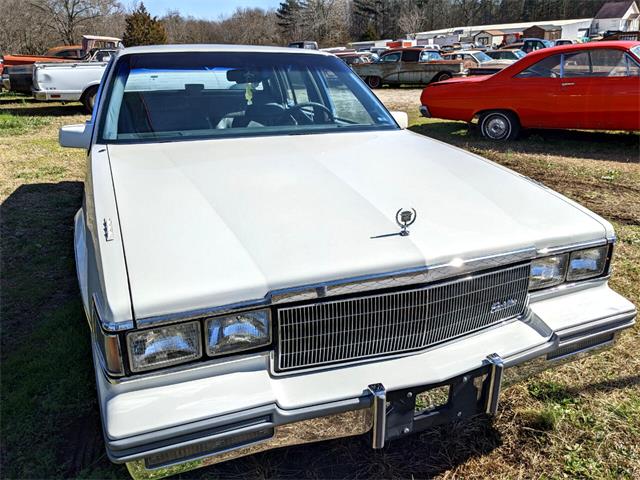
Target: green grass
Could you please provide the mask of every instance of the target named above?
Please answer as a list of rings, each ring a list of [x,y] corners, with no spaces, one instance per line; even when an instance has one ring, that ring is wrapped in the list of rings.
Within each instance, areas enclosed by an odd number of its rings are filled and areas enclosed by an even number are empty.
[[[0,135],[4,136],[21,134],[45,125],[50,122],[48,119],[40,117],[28,116],[21,116],[13,115],[8,113],[0,112]]]
[[[3,478],[127,478],[125,468],[111,464],[105,456],[94,384],[89,335],[76,284],[73,255],[73,216],[81,203],[84,173],[84,152],[59,148],[56,129],[63,124],[84,122],[80,106],[30,102],[21,97],[0,96],[0,327],[2,346],[0,372],[0,422]],[[381,452],[370,450],[367,438],[345,439],[263,453],[194,472],[181,478],[445,478],[640,478],[640,331],[637,327],[622,337],[614,349],[542,374],[502,392],[499,415],[493,420],[483,417],[427,431],[391,444]],[[639,138],[636,134],[535,131],[516,142],[497,145],[483,140],[463,123],[418,119],[415,104],[404,107],[411,115],[412,130],[470,150],[550,186],[613,221],[618,237],[612,286],[639,306],[640,302],[640,189]]]

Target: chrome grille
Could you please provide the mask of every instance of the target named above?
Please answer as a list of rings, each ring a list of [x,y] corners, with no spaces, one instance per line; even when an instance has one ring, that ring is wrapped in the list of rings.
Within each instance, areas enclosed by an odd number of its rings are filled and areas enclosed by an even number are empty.
[[[356,360],[381,355],[420,349],[478,330],[522,313],[525,306],[529,277],[529,263],[487,272],[448,282],[409,290],[282,308],[277,309],[278,329],[276,368],[281,371]]]

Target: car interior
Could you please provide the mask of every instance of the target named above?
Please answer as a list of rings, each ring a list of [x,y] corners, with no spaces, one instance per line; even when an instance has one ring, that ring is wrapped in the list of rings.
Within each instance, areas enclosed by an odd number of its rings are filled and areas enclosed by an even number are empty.
[[[130,140],[161,137],[174,138],[198,136],[256,134],[258,130],[277,132],[330,129],[350,127],[396,127],[394,123],[368,90],[349,68],[337,59],[333,59],[339,67],[332,68],[300,65],[269,65],[232,67],[220,66],[183,69],[135,68],[114,82],[122,94],[112,96],[118,99],[110,103],[105,139]]]

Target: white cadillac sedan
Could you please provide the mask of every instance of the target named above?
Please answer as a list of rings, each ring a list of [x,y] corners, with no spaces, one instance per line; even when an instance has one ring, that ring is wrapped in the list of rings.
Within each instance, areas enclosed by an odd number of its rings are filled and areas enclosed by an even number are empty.
[[[273,448],[369,432],[372,448],[384,448],[385,442],[455,419],[496,411],[501,387],[544,369],[612,345],[619,333],[635,323],[635,307],[608,287],[615,237],[611,224],[585,208],[531,180],[470,153],[405,130],[407,115],[388,112],[350,68],[331,54],[303,49],[187,45],[124,49],[113,58],[103,78],[92,118],[86,124],[62,127],[59,143],[88,150],[84,203],[75,220],[75,248],[78,279],[90,328],[106,451],[113,462],[126,463],[133,478],[157,478]]]

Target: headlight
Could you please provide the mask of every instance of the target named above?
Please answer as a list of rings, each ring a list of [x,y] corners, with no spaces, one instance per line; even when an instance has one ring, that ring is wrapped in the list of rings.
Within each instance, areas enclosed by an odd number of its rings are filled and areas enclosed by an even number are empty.
[[[529,283],[529,289],[534,290],[549,287],[560,284],[564,281],[567,266],[568,254],[556,255],[533,260],[531,267],[531,271]]]
[[[137,372],[184,363],[201,357],[200,323],[196,321],[182,324],[160,327],[131,333],[127,335],[127,343],[129,354],[131,371]]]
[[[607,256],[609,246],[600,247],[577,251],[571,253],[567,275],[567,281],[575,281],[595,277],[600,275],[604,272]]]
[[[209,319],[206,323],[207,340],[207,354],[211,356],[251,349],[269,344],[271,340],[271,326],[269,310],[259,310],[248,312],[238,313]]]

